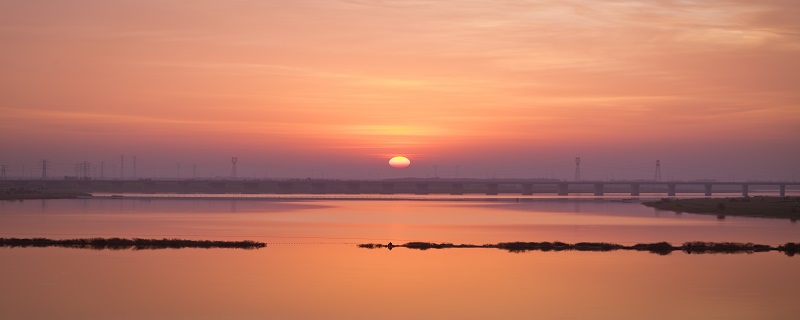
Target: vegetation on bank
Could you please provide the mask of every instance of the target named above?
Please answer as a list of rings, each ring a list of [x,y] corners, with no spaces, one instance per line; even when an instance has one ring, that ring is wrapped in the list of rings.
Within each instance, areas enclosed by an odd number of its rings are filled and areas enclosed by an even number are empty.
[[[723,253],[749,253],[775,251],[782,252],[788,256],[793,256],[800,251],[800,243],[788,243],[775,247],[767,245],[748,243],[720,242],[696,242],[686,242],[680,246],[674,246],[666,242],[637,244],[629,246],[610,243],[603,243],[583,242],[572,244],[560,242],[508,242],[504,243],[476,245],[472,244],[432,243],[424,242],[411,242],[404,244],[394,245],[374,244],[376,243],[359,244],[358,247],[372,249],[401,247],[421,250],[455,248],[492,248],[506,250],[510,252],[541,251],[587,251],[604,252],[620,250],[637,251],[643,251],[662,255],[666,255],[676,251],[682,251],[688,254]]]
[[[20,188],[9,188],[0,190],[0,200],[24,200],[47,199],[73,199],[91,197],[92,195],[87,193],[67,192],[51,192],[40,190],[35,190]]]
[[[131,249],[136,250],[153,249],[216,248],[257,249],[266,247],[265,243],[248,240],[240,241],[221,241],[199,240],[171,239],[142,239],[136,238],[132,239],[116,238],[89,238],[56,240],[44,238],[0,238],[0,247],[58,247],[101,250],[105,249],[116,250],[122,250]]]
[[[789,219],[795,222],[800,216],[800,197],[778,197],[757,196],[753,197],[715,198],[677,199],[664,198],[659,201],[649,202],[642,202],[643,205],[662,210],[691,213],[716,215],[720,218],[727,216],[738,216],[757,217]]]

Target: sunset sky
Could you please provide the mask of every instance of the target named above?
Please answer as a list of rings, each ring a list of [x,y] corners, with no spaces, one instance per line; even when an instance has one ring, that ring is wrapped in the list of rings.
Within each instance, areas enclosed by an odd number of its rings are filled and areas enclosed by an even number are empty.
[[[136,155],[138,177],[177,177],[191,177],[230,176],[232,156],[237,156],[240,177],[390,178],[408,176],[545,178],[573,179],[575,157],[580,157],[583,179],[652,179],[658,159],[665,179],[756,179],[791,180],[800,176],[800,0],[529,1],[525,0],[388,0],[196,1],[156,0],[0,1],[0,164],[7,165],[7,176],[41,176],[41,160],[49,160],[50,176],[73,175],[75,162],[91,161],[95,177],[102,162],[106,179],[119,177],[120,155],[125,155],[126,176],[131,177],[132,157]],[[392,169],[387,162],[394,155],[406,155],[412,162],[408,168]]]

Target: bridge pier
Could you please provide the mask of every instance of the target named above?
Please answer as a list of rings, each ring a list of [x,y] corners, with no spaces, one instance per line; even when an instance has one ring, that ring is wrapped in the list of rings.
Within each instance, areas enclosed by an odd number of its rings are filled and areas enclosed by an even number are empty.
[[[712,184],[706,184],[704,185],[705,191],[705,196],[708,197],[712,196]]]
[[[533,193],[533,185],[528,183],[529,184],[522,184],[522,195],[532,195]]]
[[[359,194],[361,193],[360,189],[360,185],[359,183],[351,182],[346,184],[346,192],[349,194]]]
[[[640,194],[640,184],[632,184],[630,185],[631,189],[631,196],[639,196]]]
[[[782,184],[780,185],[779,186],[779,194],[782,198],[783,197],[786,195],[786,186]]]
[[[177,188],[176,193],[188,193],[190,192],[189,183],[186,181],[179,181],[177,184]]]
[[[486,195],[498,195],[498,184],[494,183],[488,183],[487,186],[487,190]]]
[[[594,187],[595,190],[594,193],[595,196],[603,196],[604,194],[604,185],[602,184],[595,184]]]
[[[242,184],[245,193],[254,194],[260,193],[259,192],[260,186],[258,182],[247,182]]]
[[[451,190],[450,194],[453,195],[463,195],[463,184],[461,183],[452,183],[451,186]]]
[[[416,186],[416,194],[421,195],[425,195],[429,194],[429,184],[427,183],[417,183]]]
[[[382,183],[381,186],[381,194],[394,194],[394,184],[392,183]]]
[[[211,191],[209,192],[214,193],[225,193],[225,183],[221,182],[211,182],[206,185]],[[155,187],[156,183],[154,182],[150,182],[150,190],[155,190],[156,188]]]
[[[744,197],[748,197],[749,195],[749,189],[747,184],[742,184],[742,196]]]
[[[325,183],[318,182],[316,183],[312,183],[312,193],[317,194],[324,194],[326,185]]]
[[[563,196],[567,196],[568,194],[568,184],[566,183],[559,183],[558,186],[558,195]]]
[[[667,184],[668,190],[668,196],[676,196],[676,184],[672,183],[673,184]]]
[[[284,194],[290,194],[291,192],[292,187],[292,183],[290,182],[279,182],[277,185],[277,193]]]

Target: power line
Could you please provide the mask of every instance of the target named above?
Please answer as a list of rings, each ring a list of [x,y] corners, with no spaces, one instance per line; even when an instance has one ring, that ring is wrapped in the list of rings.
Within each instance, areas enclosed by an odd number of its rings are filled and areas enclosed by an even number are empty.
[[[580,157],[576,157],[575,160],[575,181],[579,181],[581,180],[580,171],[580,164],[581,160]]]
[[[79,163],[75,164],[75,168],[76,178],[80,180],[90,180],[91,165],[92,164],[86,161],[84,161]]]

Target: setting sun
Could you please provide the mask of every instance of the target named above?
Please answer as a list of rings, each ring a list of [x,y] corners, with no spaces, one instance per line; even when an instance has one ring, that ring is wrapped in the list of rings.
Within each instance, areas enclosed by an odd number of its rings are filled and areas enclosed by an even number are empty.
[[[390,167],[391,166],[395,168],[404,168],[410,165],[410,161],[408,158],[401,156],[397,156],[392,158],[389,160]]]

